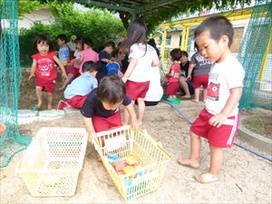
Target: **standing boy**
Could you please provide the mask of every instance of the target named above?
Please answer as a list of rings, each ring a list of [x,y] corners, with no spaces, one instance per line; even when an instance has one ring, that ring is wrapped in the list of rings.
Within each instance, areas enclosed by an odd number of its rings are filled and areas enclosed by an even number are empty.
[[[242,92],[244,73],[244,71],[241,65],[236,58],[232,56],[230,49],[233,37],[233,28],[228,19],[222,16],[215,16],[207,19],[200,24],[195,31],[195,38],[200,52],[205,58],[214,63],[209,74],[208,95],[205,107],[191,126],[190,134],[191,140],[191,154],[189,159],[185,160],[178,160],[179,164],[197,169],[199,166],[201,143],[200,137],[206,138],[209,144],[210,150],[210,167],[208,172],[195,176],[196,180],[202,183],[214,182],[218,180],[218,175],[222,165],[223,159],[223,148],[230,148],[233,144],[234,139],[238,128],[239,120],[238,105]]]
[[[99,53],[99,57],[98,66],[99,70],[97,74],[97,78],[99,82],[103,77],[107,75],[107,71],[106,66],[108,63],[112,63],[113,61],[109,60],[111,59],[111,55],[113,52],[115,48],[115,43],[111,41],[110,41],[106,43],[104,49]]]
[[[67,63],[68,65],[69,57],[70,55],[68,46],[66,45],[67,39],[66,35],[62,34],[61,34],[57,36],[57,42],[60,47],[58,54],[60,60],[65,68],[66,70],[67,68]],[[66,71],[67,74],[67,69]]]

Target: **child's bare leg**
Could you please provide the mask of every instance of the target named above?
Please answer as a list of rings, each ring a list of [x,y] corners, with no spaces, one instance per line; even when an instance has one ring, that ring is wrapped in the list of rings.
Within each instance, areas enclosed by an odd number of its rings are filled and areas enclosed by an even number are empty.
[[[48,92],[48,97],[47,95],[48,103],[48,110],[51,110],[52,109],[53,101],[53,93],[49,92]]]
[[[182,76],[180,77],[179,78],[179,82],[181,85],[185,93],[186,94],[182,97],[185,98],[190,98],[191,96],[188,85],[184,77]]]
[[[208,172],[209,173],[214,175],[218,175],[220,170],[222,166],[223,158],[223,149],[221,148],[215,147],[210,145],[211,156],[210,161],[210,168]]]
[[[36,86],[36,90],[37,104],[37,108],[41,108],[42,102],[42,87]]]
[[[60,90],[64,90],[65,89],[67,85],[71,80],[74,76],[72,73],[69,73],[68,76],[63,83],[63,85],[58,89]]]
[[[206,102],[207,96],[207,88],[203,90],[203,102]]]
[[[195,88],[195,96],[193,101],[195,102],[199,102],[199,101],[200,87],[196,87],[198,88]]]
[[[138,124],[141,125],[142,125],[143,120],[145,112],[145,105],[144,98],[139,98],[137,99],[138,105]]]
[[[201,140],[199,136],[195,134],[191,131],[190,133],[191,143],[191,154],[189,159],[185,160],[178,160],[178,163],[184,166],[188,166],[194,168],[198,168],[199,166],[200,153],[201,145]]]
[[[125,125],[129,124],[130,116],[127,110],[125,108],[124,110],[124,120],[123,125]],[[134,103],[135,103],[132,99],[131,103],[133,106],[134,108]]]

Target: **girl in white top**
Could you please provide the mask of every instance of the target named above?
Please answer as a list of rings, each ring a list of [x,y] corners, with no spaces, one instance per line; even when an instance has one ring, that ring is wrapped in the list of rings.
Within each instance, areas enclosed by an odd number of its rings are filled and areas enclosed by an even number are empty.
[[[131,98],[133,106],[136,99],[138,103],[138,115],[137,119],[139,124],[141,126],[145,112],[145,104],[144,100],[147,91],[149,87],[150,75],[151,75],[152,67],[155,67],[159,65],[159,59],[157,55],[156,50],[151,46],[147,44],[147,28],[142,20],[134,20],[127,30],[127,35],[119,48],[124,52],[129,54],[129,65],[122,79],[126,83],[126,87],[127,95]],[[129,121],[129,114],[125,110],[124,115],[124,124],[127,124]]]

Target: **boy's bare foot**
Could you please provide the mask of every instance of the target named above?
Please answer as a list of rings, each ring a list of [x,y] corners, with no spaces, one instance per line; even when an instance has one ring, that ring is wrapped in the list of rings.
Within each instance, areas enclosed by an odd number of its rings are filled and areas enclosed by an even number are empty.
[[[197,103],[199,103],[199,100],[194,100],[196,99],[192,100],[192,102]]]
[[[184,99],[191,99],[191,95],[185,95],[180,98]]]
[[[215,182],[219,180],[218,175],[212,174],[208,172],[203,174],[197,175],[195,175],[195,179],[199,182],[204,184],[207,183]]]
[[[42,105],[42,103],[38,103],[36,106],[37,109],[40,109]]]
[[[52,110],[52,105],[48,105],[48,110]]]
[[[199,168],[199,163],[197,161],[187,160],[179,160],[177,161],[180,165],[190,167],[195,169]]]

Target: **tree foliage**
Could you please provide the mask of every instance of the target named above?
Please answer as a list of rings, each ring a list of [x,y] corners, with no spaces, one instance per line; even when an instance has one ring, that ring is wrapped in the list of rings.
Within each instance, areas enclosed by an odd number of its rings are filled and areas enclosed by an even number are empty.
[[[134,14],[136,18],[141,18],[146,22],[147,26],[150,31],[154,30],[158,25],[164,21],[169,21],[172,17],[176,17],[181,14],[188,13],[192,13],[198,11],[202,11],[205,9],[209,9],[214,8],[219,9],[236,9],[237,5],[241,5],[242,7],[246,4],[250,4],[252,0],[198,0],[190,1],[186,0],[170,2],[167,6],[159,6],[159,1],[150,0],[146,0],[145,3],[158,3],[158,6],[151,9],[146,10],[143,4],[138,6],[137,9],[134,9]],[[125,28],[129,26],[130,21],[132,18],[132,14],[128,12],[118,11],[119,14]],[[79,0],[74,1],[82,3],[86,2],[84,5],[91,7],[93,6],[87,2],[89,1]],[[112,1],[109,3],[118,2],[118,6],[122,6],[122,1]]]
[[[108,11],[93,8],[86,12],[82,12],[74,9],[72,3],[65,3],[59,4],[58,2],[54,2],[49,5],[56,19],[56,22],[50,25],[45,25],[41,23],[34,23],[34,26],[29,29],[20,29],[21,64],[29,64],[31,60],[30,57],[35,51],[33,47],[33,40],[35,36],[39,33],[43,33],[49,35],[53,43],[55,50],[59,50],[56,41],[56,36],[62,33],[66,34],[68,38],[72,35],[83,37],[87,37],[91,38],[94,43],[97,50],[104,46],[105,42],[112,40],[117,43],[122,40],[125,34],[125,30],[120,19],[116,18],[113,14]]]

